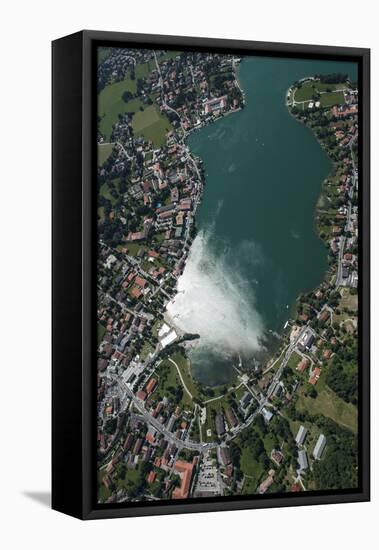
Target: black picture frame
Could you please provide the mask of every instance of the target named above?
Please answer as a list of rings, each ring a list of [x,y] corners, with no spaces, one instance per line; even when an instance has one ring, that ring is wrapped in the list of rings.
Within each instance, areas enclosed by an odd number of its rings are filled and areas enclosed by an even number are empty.
[[[52,42],[52,159],[53,198],[52,304],[52,508],[81,519],[113,518],[117,517],[229,510],[366,501],[370,499],[370,165],[370,49],[169,36],[93,31],[85,30]],[[359,116],[360,193],[359,240],[360,267],[359,288],[359,353],[360,357],[359,388],[359,486],[358,490],[319,491],[297,494],[269,495],[169,501],[98,505],[95,498],[96,478],[96,345],[96,262],[96,220],[95,211],[96,143],[93,137],[96,127],[96,79],[94,48],[99,45],[154,47],[165,49],[186,49],[269,56],[344,60],[358,62],[360,103]]]

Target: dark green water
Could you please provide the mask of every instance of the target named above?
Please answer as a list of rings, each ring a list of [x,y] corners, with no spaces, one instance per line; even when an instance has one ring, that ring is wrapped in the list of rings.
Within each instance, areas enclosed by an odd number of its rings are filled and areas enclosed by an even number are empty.
[[[357,78],[356,64],[337,62],[250,57],[243,60],[239,69],[239,81],[246,97],[245,110],[230,115],[193,134],[189,140],[190,149],[203,160],[206,176],[206,186],[201,205],[197,214],[197,225],[200,230],[212,229],[209,245],[215,254],[223,254],[227,245],[230,265],[236,265],[246,283],[244,291],[260,316],[265,330],[280,331],[299,293],[316,287],[323,279],[327,266],[327,251],[315,232],[314,213],[322,182],[331,170],[331,163],[310,130],[295,120],[289,113],[285,104],[287,89],[298,79],[320,73],[345,72],[353,79]],[[193,360],[192,365],[194,374],[204,383],[224,382],[230,371],[230,366],[225,368],[213,361],[204,369],[204,362]]]

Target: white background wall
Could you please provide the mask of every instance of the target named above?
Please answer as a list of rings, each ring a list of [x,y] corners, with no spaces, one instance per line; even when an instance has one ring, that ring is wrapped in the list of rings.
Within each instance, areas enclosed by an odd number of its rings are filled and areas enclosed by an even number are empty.
[[[83,28],[123,31],[368,47],[372,48],[372,93],[373,101],[372,158],[373,244],[377,243],[378,231],[377,153],[379,149],[376,104],[379,96],[378,67],[378,34],[375,2],[371,0],[334,2],[327,0],[311,2],[294,1],[200,0],[79,1],[14,0],[2,3],[0,74],[0,100],[1,180],[0,188],[1,290],[0,313],[1,334],[0,461],[0,541],[7,539],[2,548],[79,548],[84,545],[92,549],[113,547],[158,548],[268,548],[275,546],[285,549],[301,547],[306,549],[337,548],[352,549],[377,544],[378,484],[377,422],[378,398],[373,402],[373,503],[130,519],[90,522],[84,523],[50,510],[47,504],[50,479],[50,41]],[[373,357],[377,357],[378,292],[373,285]],[[373,396],[377,395],[377,376],[373,360]],[[379,259],[374,253],[372,263],[374,282]]]

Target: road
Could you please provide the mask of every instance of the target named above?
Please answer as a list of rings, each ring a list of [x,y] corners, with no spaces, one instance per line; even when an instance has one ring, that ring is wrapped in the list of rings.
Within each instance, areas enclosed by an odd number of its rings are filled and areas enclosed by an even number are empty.
[[[218,443],[201,443],[184,440],[179,439],[145,409],[143,402],[137,398],[134,393],[125,382],[118,377],[111,377],[112,380],[116,382],[123,391],[125,397],[122,401],[120,411],[125,408],[130,398],[134,405],[141,414],[147,424],[152,426],[165,437],[165,439],[178,447],[179,449],[184,448],[197,451],[201,453],[217,447]],[[260,401],[259,405],[246,421],[239,425],[232,433],[226,436],[226,442],[237,436],[242,430],[249,426],[268,403],[279,381],[291,355],[294,350],[306,327],[303,327],[295,341],[291,342],[287,349],[279,367],[272,380],[265,397]],[[195,202],[197,203],[201,194],[202,180],[200,172],[196,162],[185,144],[185,138],[187,133],[184,127],[180,116],[178,112],[167,104],[164,98],[163,79],[155,51],[154,53],[155,62],[159,77],[162,103],[166,109],[172,111],[178,117],[183,132],[183,136],[178,138],[178,144],[185,159],[191,163],[199,180],[199,187]],[[194,398],[185,383],[179,368],[175,361],[170,358],[170,362],[174,364],[177,370],[184,389],[191,399]],[[130,258],[130,263],[138,265],[143,275],[149,278],[149,275],[144,272],[134,258]],[[117,302],[122,309],[131,312],[124,304]],[[121,143],[118,143],[126,155],[129,156]],[[187,233],[185,244],[187,243],[188,237]],[[110,299],[116,302],[110,295]],[[247,389],[251,391],[249,387],[246,384]],[[143,315],[141,311],[138,315]],[[258,398],[253,394],[256,399]]]
[[[193,165],[197,175],[201,182],[201,176],[196,163],[190,153],[188,147],[185,146],[185,139],[187,135],[187,131],[184,127],[180,114],[174,109],[167,104],[164,98],[163,87],[163,79],[155,51],[153,51],[155,60],[156,67],[159,75],[159,82],[161,89],[161,100],[164,107],[168,110],[172,112],[178,117],[183,134],[182,138],[180,138],[181,147],[182,151],[186,156],[186,160],[190,160]]]
[[[350,224],[351,220],[352,204],[352,200],[358,177],[355,164],[352,148],[357,138],[353,137],[349,143],[353,168],[353,181],[351,187],[349,191],[349,197],[348,210],[346,220],[346,227]],[[338,287],[343,285],[342,268],[342,264],[346,242],[346,237],[341,235],[340,243],[340,247],[338,257],[337,274],[336,279],[335,286]]]
[[[172,112],[178,117],[183,134],[182,143],[187,133],[182,122],[182,120],[178,112],[167,104],[164,98],[163,81],[163,79],[158,61],[157,59],[155,50],[153,50],[154,57],[156,66],[159,76],[159,82],[161,90],[161,98],[163,106],[168,110]]]
[[[212,449],[216,448],[220,445],[216,443],[199,443],[187,440],[183,440],[179,439],[145,409],[143,402],[137,398],[135,394],[124,381],[118,377],[108,376],[112,381],[118,384],[124,395],[124,397],[120,405],[120,413],[128,405],[129,399],[131,400],[147,424],[152,426],[163,435],[166,440],[173,444],[179,449],[184,448],[202,453]],[[290,343],[287,349],[280,365],[272,380],[265,396],[257,407],[247,420],[238,426],[231,434],[226,434],[225,443],[230,441],[236,437],[242,430],[249,426],[268,403],[274,391],[291,356],[304,332],[308,327],[304,326],[294,341]],[[178,371],[183,386],[192,399],[192,397],[181,375],[180,370],[176,363],[170,357],[170,361],[174,364]]]
[[[341,286],[343,282],[342,271],[343,266],[342,265],[343,258],[346,239],[345,236],[341,236],[340,241],[340,246],[338,256],[337,273],[335,285],[337,287]]]
[[[126,157],[129,161],[132,161],[133,159],[129,154],[125,148],[120,141],[117,141],[116,143],[122,150]]]
[[[291,356],[304,332],[308,327],[304,326],[300,332],[295,340],[289,345],[287,349],[280,365],[271,382],[266,394],[264,398],[261,402],[259,406],[248,418],[243,424],[241,424],[234,430],[232,435],[227,435],[225,440],[229,441],[235,438],[240,432],[251,424],[257,416],[259,414],[262,412],[263,408],[267,406],[268,402],[274,391],[282,375],[283,371],[287,364]]]
[[[191,393],[187,387],[183,378],[180,370],[179,367],[175,361],[174,361],[170,356],[168,360],[176,367],[179,377],[184,388],[186,392],[192,400],[193,398],[192,394]]]
[[[120,386],[126,396],[131,399],[134,405],[139,411],[147,424],[152,426],[165,437],[166,440],[175,445],[179,449],[184,448],[196,451],[200,453],[204,452],[207,450],[218,447],[216,443],[205,443],[205,444],[179,439],[145,409],[142,401],[137,398],[132,390],[122,381],[119,378],[109,377]],[[125,407],[128,400],[125,397],[120,406],[120,412]]]
[[[236,61],[234,57],[233,56],[232,63],[232,70],[234,74],[235,80],[235,82],[243,98],[243,99],[245,103],[245,96],[244,92],[241,87],[238,80],[237,76],[237,72]]]

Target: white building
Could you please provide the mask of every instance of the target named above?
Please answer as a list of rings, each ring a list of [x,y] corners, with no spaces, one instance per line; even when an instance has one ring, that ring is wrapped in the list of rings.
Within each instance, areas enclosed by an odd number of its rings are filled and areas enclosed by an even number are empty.
[[[307,432],[307,430],[302,424],[299,429],[295,438],[296,443],[299,445],[303,445]]]
[[[160,341],[162,348],[164,348],[172,343],[176,340],[177,336],[177,334],[175,330],[168,325],[169,324],[164,323],[158,332],[158,337]]]
[[[170,332],[170,326],[165,323],[161,327],[158,332],[158,336],[160,339],[164,337],[166,334]]]
[[[162,347],[163,348],[164,348],[172,343],[176,340],[177,336],[177,335],[174,329],[171,329],[169,333],[162,338],[160,342]]]
[[[314,448],[313,453],[313,457],[318,461],[321,457],[326,444],[326,437],[322,434],[321,433]]]
[[[264,407],[263,406],[261,413],[264,419],[268,424],[274,415],[268,410]]]

